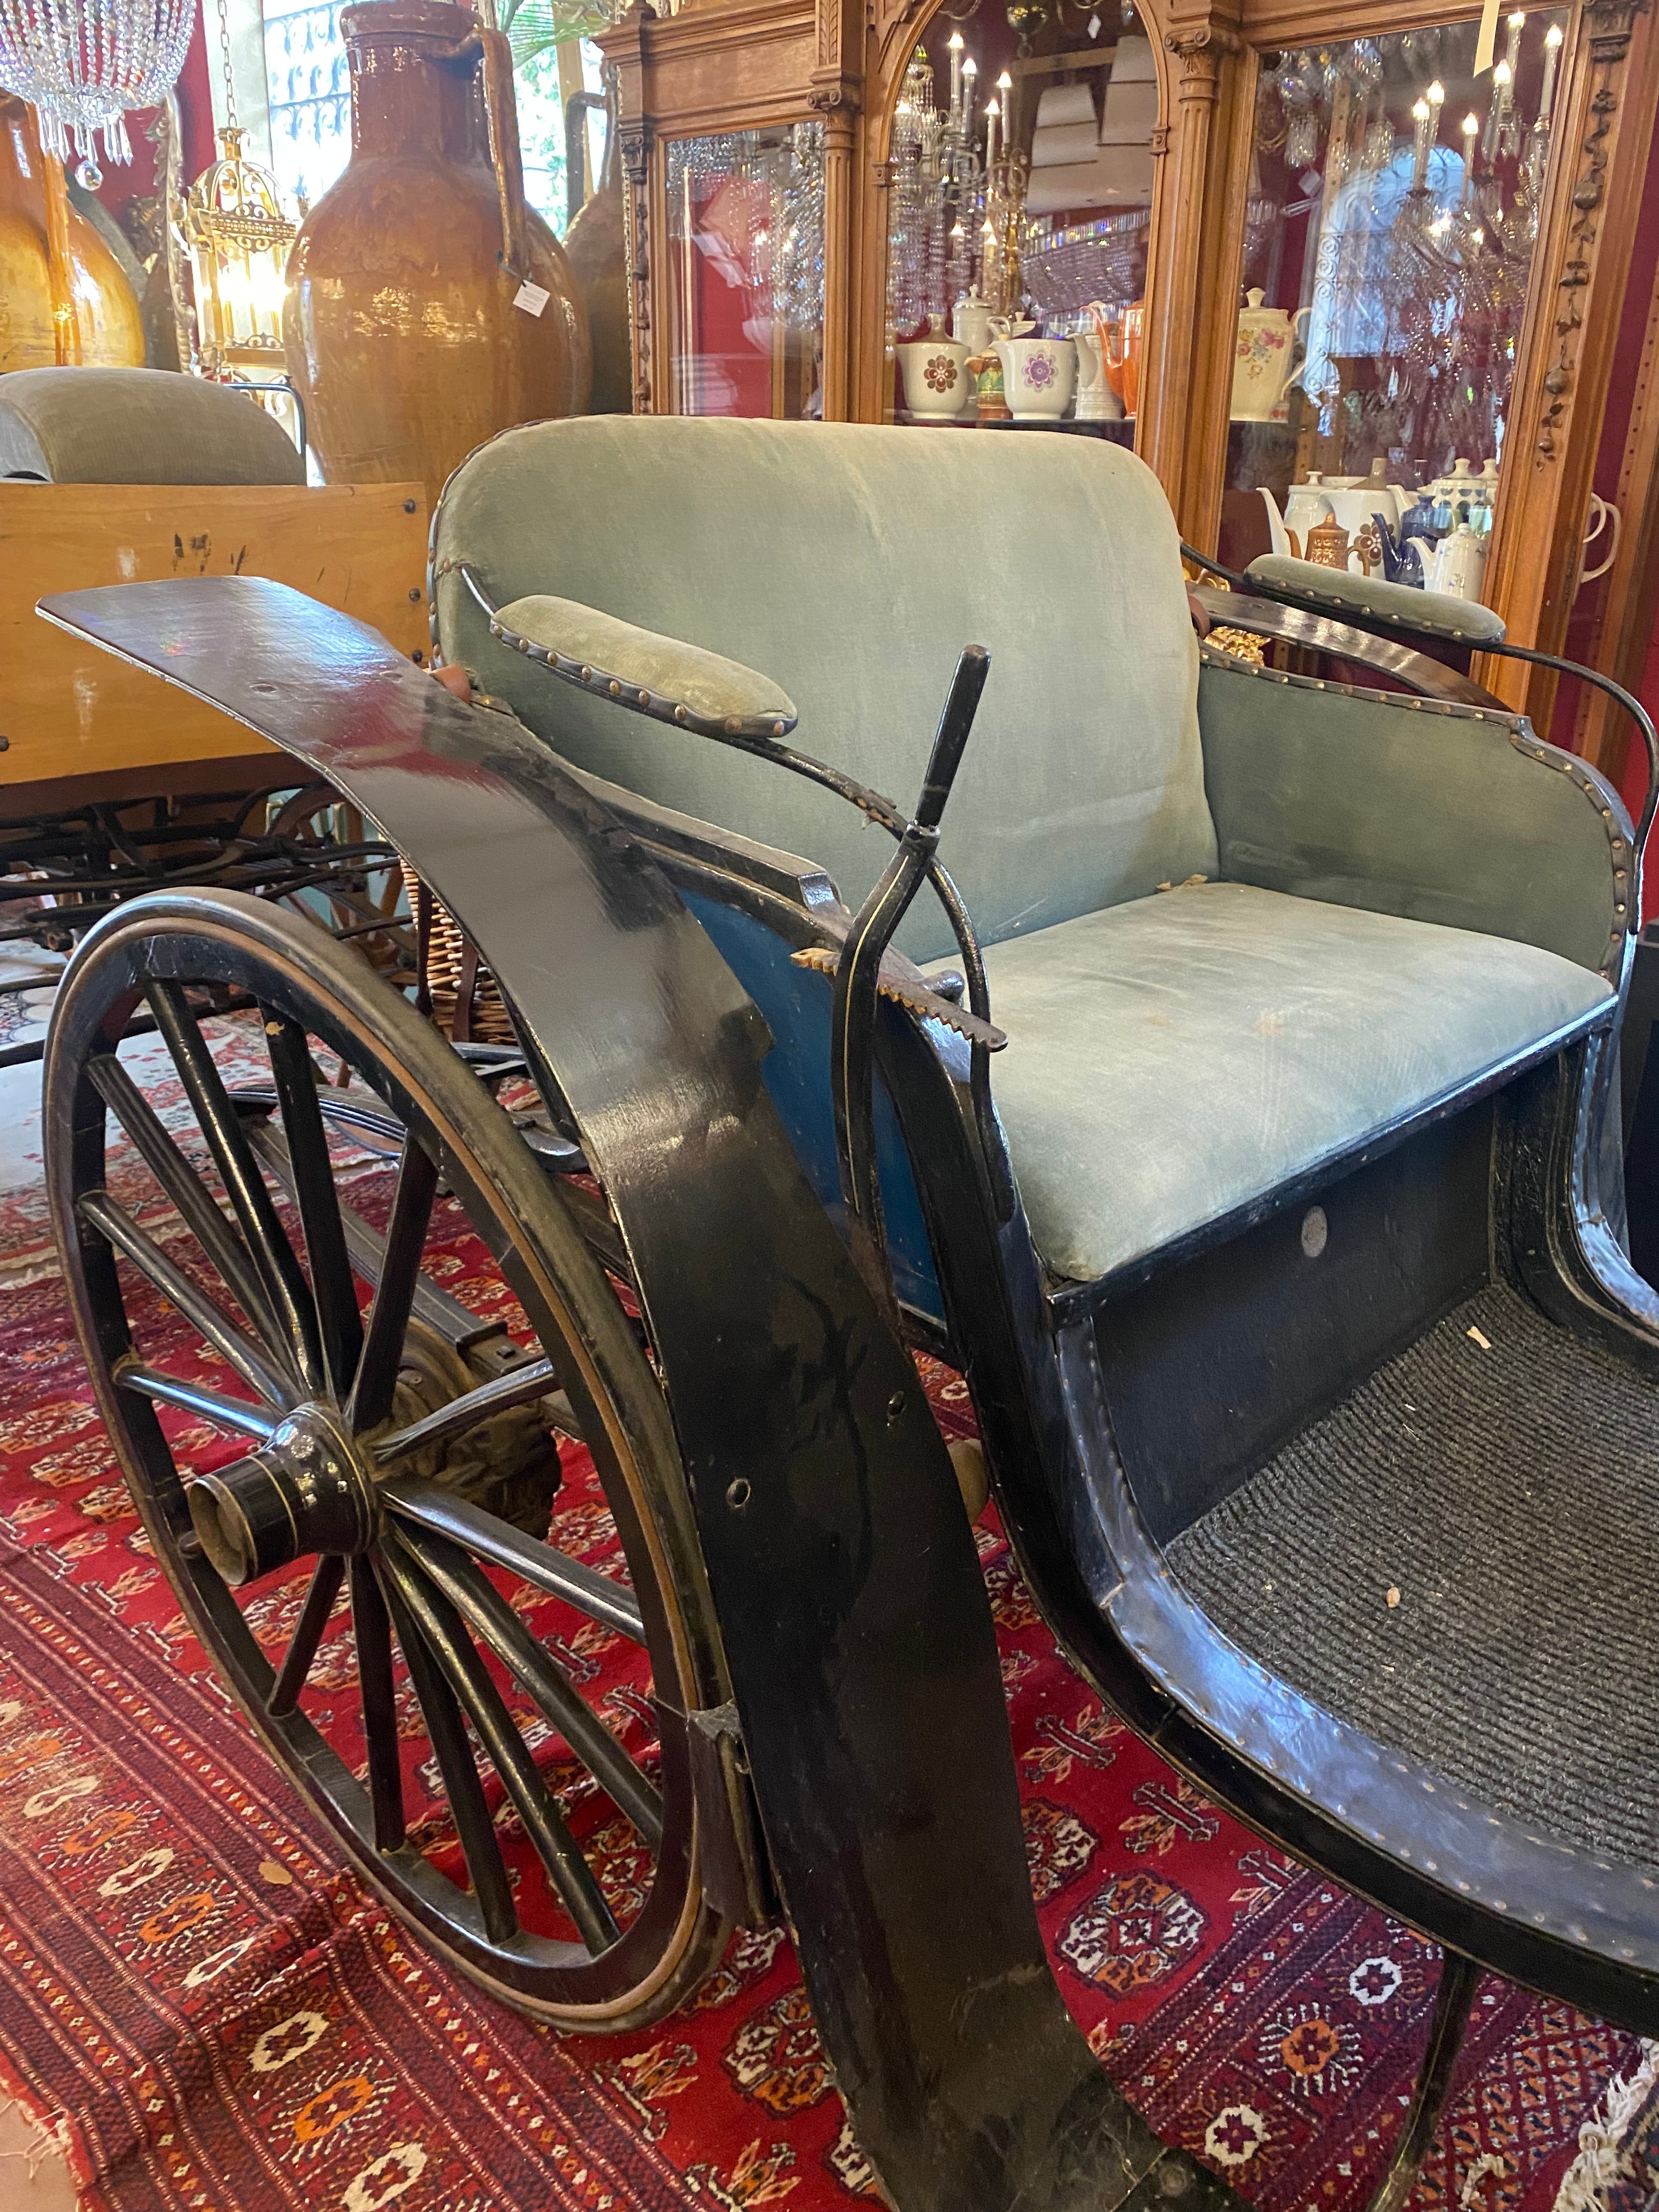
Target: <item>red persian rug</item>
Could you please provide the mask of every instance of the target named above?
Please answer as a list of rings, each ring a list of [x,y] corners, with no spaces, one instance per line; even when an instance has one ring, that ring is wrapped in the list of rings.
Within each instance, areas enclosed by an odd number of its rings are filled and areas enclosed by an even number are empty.
[[[658,2212],[689,2206],[844,2212],[874,2188],[829,2075],[783,1930],[743,1933],[694,2003],[651,2032],[617,2040],[567,2038],[532,2027],[434,1966],[352,1876],[252,1737],[189,1632],[131,1510],[88,1388],[42,1235],[39,1195],[22,1188],[0,1205],[0,2085],[62,2130],[86,2207],[119,2212],[384,2211]],[[1432,1948],[1242,1831],[1110,1717],[1057,1653],[990,1522],[979,1533],[1023,1790],[1030,1874],[1058,1983],[1103,2063],[1164,2136],[1190,2148],[1266,2212],[1358,2212],[1376,2181],[1413,2086],[1438,1967]],[[1641,2067],[1636,2039],[1492,1980],[1483,1988],[1450,2111],[1413,2203],[1494,2212],[1550,2212],[1613,2080]],[[648,1757],[653,1723],[634,1648],[541,1600],[527,1613],[631,1747]],[[618,1910],[646,1866],[635,1833],[550,1744],[542,1753]],[[584,1455],[568,1447],[555,1540],[599,1566],[614,1554],[615,1534]],[[481,1246],[456,1218],[441,1224],[428,1262],[447,1287],[482,1310],[511,1305]],[[337,1741],[352,1729],[349,1627],[342,1608],[313,1673],[307,1705]],[[261,1593],[252,1618],[273,1646],[286,1641],[304,1586],[297,1575]],[[191,1355],[176,1319],[138,1291],[143,1341],[183,1367]],[[970,1430],[964,1384],[926,1360],[922,1374],[947,1434]],[[200,1465],[230,1455],[227,1441],[169,1413],[176,1443]],[[534,1866],[507,1809],[498,1821],[530,1919]],[[389,1200],[389,1176],[362,1159],[352,1200],[373,1219]],[[405,1786],[418,1813],[427,1747],[410,1710]],[[434,1816],[425,1841],[441,1857],[453,1842]]]

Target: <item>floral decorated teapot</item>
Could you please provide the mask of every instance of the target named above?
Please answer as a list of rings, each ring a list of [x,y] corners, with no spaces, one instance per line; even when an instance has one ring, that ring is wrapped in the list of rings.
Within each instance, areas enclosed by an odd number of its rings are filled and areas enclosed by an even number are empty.
[[[1235,421],[1267,422],[1285,420],[1288,392],[1302,365],[1305,321],[1311,317],[1311,308],[1300,308],[1293,318],[1287,309],[1263,306],[1264,292],[1255,288],[1247,294],[1247,305],[1239,311],[1231,390],[1231,418]]]

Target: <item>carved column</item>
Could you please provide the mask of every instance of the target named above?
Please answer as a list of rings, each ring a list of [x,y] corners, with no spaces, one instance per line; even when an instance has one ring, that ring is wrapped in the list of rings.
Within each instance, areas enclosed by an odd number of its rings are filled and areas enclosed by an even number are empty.
[[[1513,390],[1486,598],[1503,611],[1514,641],[1559,652],[1579,574],[1579,551],[1609,382],[1655,111],[1658,55],[1646,0],[1588,0],[1564,106]],[[1484,664],[1482,680],[1546,728],[1556,686],[1547,672],[1496,660]]]
[[[859,264],[859,218],[856,164],[860,107],[855,88],[842,78],[826,85],[816,79],[808,102],[822,118],[823,131],[824,313],[821,370],[823,420],[844,422],[853,417],[854,330]]]
[[[1212,542],[1219,514],[1231,351],[1213,340],[1218,325],[1225,327],[1241,244],[1243,172],[1248,161],[1249,102],[1240,96],[1254,59],[1233,27],[1213,18],[1174,24],[1164,37],[1166,120],[1153,144],[1161,155],[1157,217],[1147,274],[1147,325],[1137,447],[1164,484],[1184,535],[1201,546]]]
[[[633,412],[653,412],[653,307],[651,285],[652,239],[650,181],[652,134],[644,110],[646,69],[643,46],[645,8],[636,0],[619,23],[601,38],[602,51],[617,71],[617,132],[623,175],[624,240],[633,380]]]

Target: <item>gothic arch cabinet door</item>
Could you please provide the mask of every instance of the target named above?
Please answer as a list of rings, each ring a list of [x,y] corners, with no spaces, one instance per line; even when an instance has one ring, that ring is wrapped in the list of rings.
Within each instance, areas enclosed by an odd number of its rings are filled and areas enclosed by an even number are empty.
[[[866,242],[855,323],[855,389],[860,417],[982,428],[1061,426],[1126,444],[1135,442],[1159,146],[1172,65],[1151,17],[1114,0],[943,0],[932,8],[874,0],[866,32],[860,231]],[[1024,350],[991,360],[987,345],[989,319],[1024,314],[1034,323]]]
[[[1583,565],[1583,543],[1659,85],[1652,17],[1620,0],[1575,7],[1501,7],[1489,27],[1493,66],[1483,67],[1481,19],[1422,7],[1393,10],[1260,0],[1233,20],[1170,18],[1162,33],[1175,77],[1155,216],[1140,449],[1164,481],[1189,540],[1238,556],[1292,549],[1355,568],[1387,574],[1395,561],[1501,612],[1515,641],[1559,652]],[[1547,724],[1553,680],[1510,662],[1490,667],[1485,680]]]

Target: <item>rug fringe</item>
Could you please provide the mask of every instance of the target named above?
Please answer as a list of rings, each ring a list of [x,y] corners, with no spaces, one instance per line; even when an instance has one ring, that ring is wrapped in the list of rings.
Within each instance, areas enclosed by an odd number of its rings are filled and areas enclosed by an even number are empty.
[[[1625,2165],[1625,2139],[1644,2100],[1659,2083],[1659,2040],[1643,2039],[1641,2063],[1628,2078],[1615,2075],[1608,2085],[1603,2108],[1581,2124],[1578,2153],[1558,2191],[1552,2212],[1607,2212],[1608,2190],[1620,2179]]]

